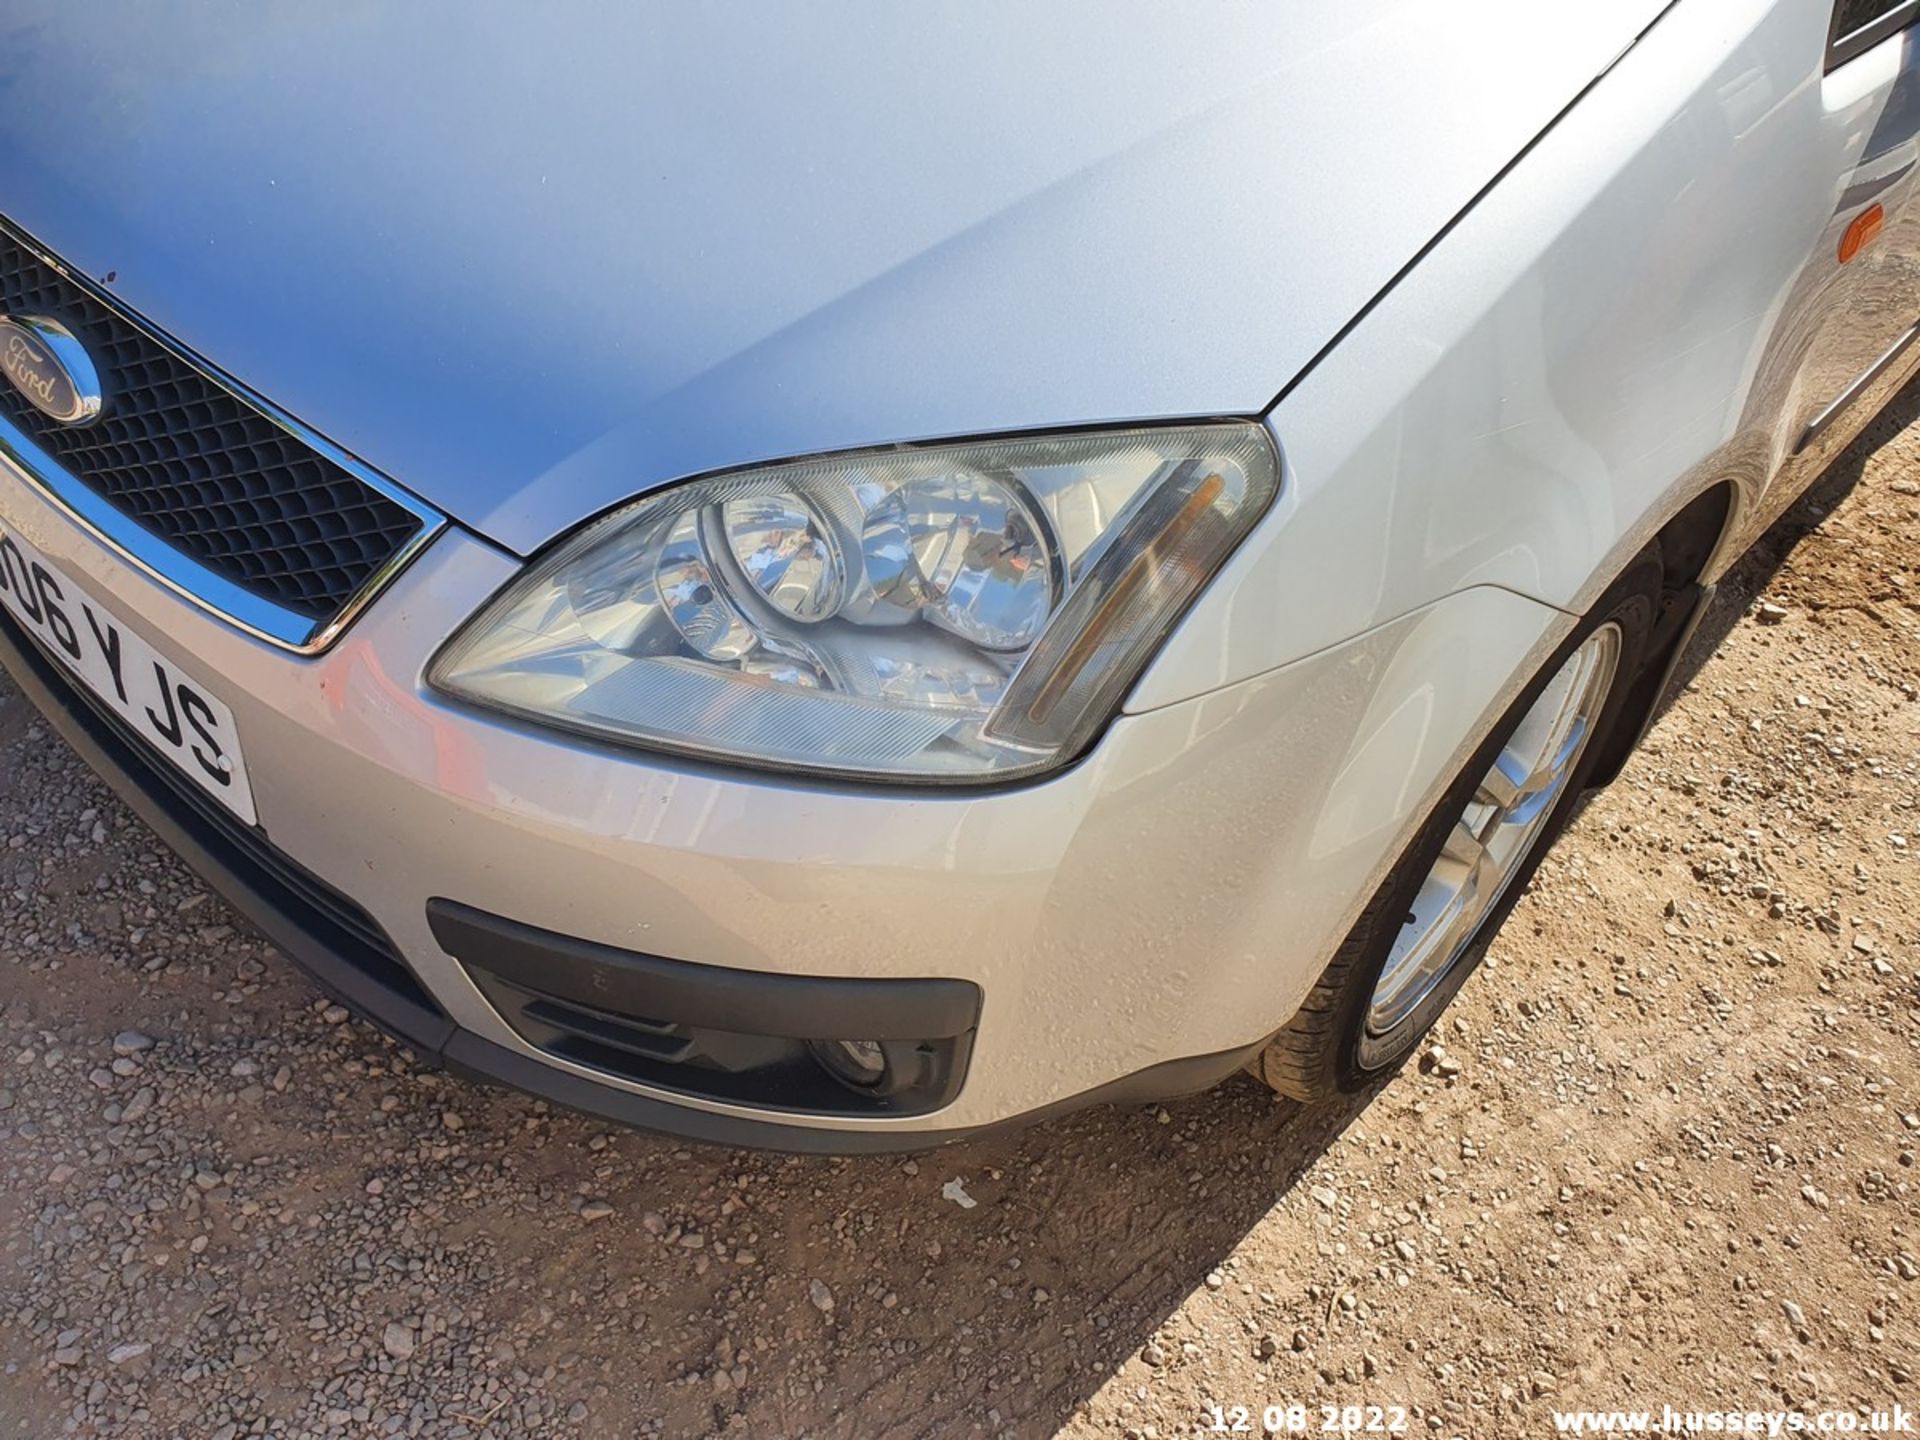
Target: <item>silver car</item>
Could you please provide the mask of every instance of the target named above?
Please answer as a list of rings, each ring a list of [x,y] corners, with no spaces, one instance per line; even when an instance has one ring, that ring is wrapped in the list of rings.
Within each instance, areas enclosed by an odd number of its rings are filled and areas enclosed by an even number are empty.
[[[1473,968],[1579,796],[1621,767],[1718,577],[1920,364],[1920,105],[1910,0],[1459,0],[1182,6],[1001,3],[783,6],[99,5],[13,0],[0,33],[0,659],[61,735],[322,986],[428,1058],[602,1115],[691,1137],[802,1150],[913,1148],[1081,1104],[1192,1092],[1244,1068],[1306,1100],[1363,1088],[1406,1057]]]

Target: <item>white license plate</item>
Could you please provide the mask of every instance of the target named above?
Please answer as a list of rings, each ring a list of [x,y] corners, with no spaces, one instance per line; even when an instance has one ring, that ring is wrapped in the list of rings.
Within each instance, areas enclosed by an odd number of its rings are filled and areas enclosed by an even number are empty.
[[[24,541],[0,526],[0,603],[41,642],[48,652],[173,766],[252,826],[258,821],[232,711],[209,690],[159,654]]]

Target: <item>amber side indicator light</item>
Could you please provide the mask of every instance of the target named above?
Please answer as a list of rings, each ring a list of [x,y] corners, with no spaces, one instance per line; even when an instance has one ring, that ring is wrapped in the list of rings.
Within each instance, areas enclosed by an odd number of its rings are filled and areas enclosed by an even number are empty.
[[[1874,203],[1860,213],[1847,227],[1841,239],[1838,250],[1838,260],[1843,264],[1851,261],[1868,245],[1878,237],[1884,225],[1884,212],[1880,203]]]

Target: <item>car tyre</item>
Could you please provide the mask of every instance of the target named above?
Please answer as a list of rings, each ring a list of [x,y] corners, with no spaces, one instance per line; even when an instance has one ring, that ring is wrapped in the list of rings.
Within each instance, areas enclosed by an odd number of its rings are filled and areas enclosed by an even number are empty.
[[[1608,735],[1638,718],[1627,714],[1659,610],[1664,575],[1656,546],[1642,552],[1549,658],[1468,762],[1375,895],[1296,1014],[1249,1067],[1278,1093],[1310,1103],[1362,1090],[1391,1073],[1410,1055],[1481,960],[1542,859],[1576,810]],[[1542,713],[1554,714],[1555,687],[1592,682],[1585,667],[1602,664],[1611,650],[1605,694],[1590,699],[1578,746],[1513,856],[1469,929],[1446,943],[1444,967],[1417,992],[1401,974],[1422,962],[1420,941],[1435,932],[1424,926],[1428,912],[1445,916],[1443,875],[1466,873],[1451,861],[1464,825],[1486,810],[1488,789],[1524,734],[1543,728]]]

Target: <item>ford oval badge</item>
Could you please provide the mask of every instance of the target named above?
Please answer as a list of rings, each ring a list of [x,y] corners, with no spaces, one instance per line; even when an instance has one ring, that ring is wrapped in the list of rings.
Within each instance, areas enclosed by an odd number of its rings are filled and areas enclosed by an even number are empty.
[[[65,325],[49,317],[0,313],[0,371],[15,390],[44,415],[63,425],[84,425],[98,417],[105,403],[98,373],[83,344]]]

